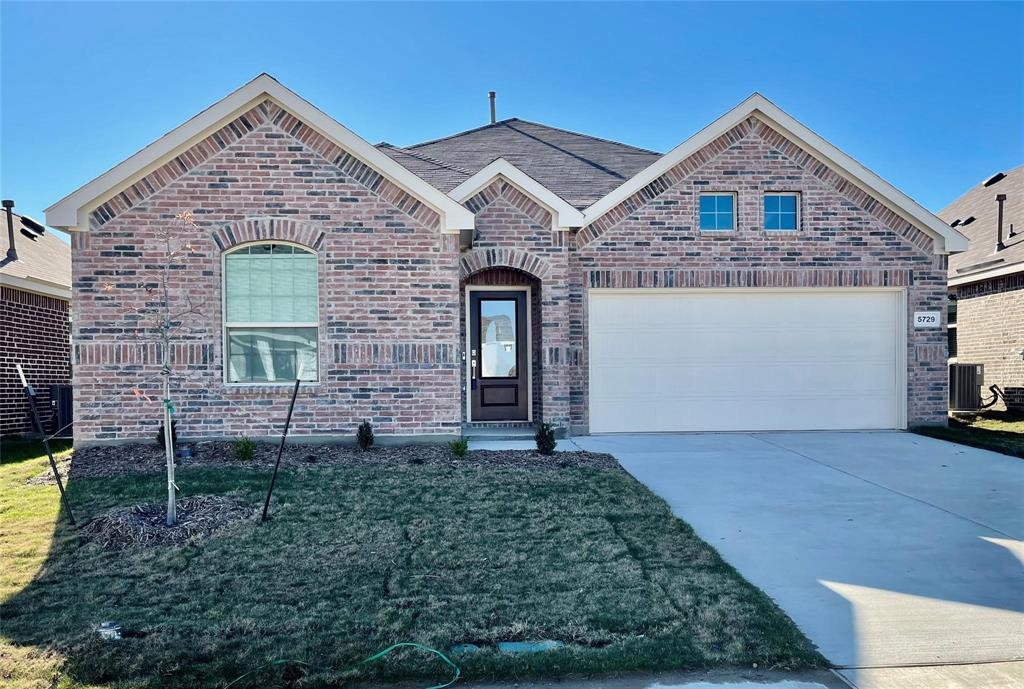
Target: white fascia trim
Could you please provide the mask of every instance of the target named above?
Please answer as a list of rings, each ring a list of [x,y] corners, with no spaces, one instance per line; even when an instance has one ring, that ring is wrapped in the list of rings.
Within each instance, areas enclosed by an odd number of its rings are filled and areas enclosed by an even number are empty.
[[[88,215],[95,207],[116,195],[147,174],[264,100],[268,98],[362,161],[438,213],[442,219],[442,229],[446,234],[474,228],[473,214],[444,194],[268,75],[262,74],[97,178],[72,193],[46,210],[46,224],[65,230],[88,230]]]
[[[68,301],[71,301],[72,295],[70,287],[56,283],[39,279],[31,278],[25,278],[3,274],[0,274],[0,285],[20,290],[57,298]]]
[[[1020,272],[1024,272],[1024,262],[1017,262],[1012,264],[999,266],[980,271],[954,277],[948,278],[948,286],[953,287],[972,283],[1003,276],[1009,275]]]
[[[504,158],[499,157],[449,192],[450,197],[461,204],[488,186],[499,177],[503,178],[522,192],[546,208],[552,215],[553,230],[566,230],[583,226],[585,222],[583,213]]]
[[[964,251],[968,246],[967,238],[907,196],[783,111],[761,94],[755,93],[724,115],[698,132],[585,210],[586,224],[591,224],[644,187],[752,115],[756,115],[781,132],[837,169],[851,182],[884,201],[903,218],[935,239],[935,253],[950,253]]]

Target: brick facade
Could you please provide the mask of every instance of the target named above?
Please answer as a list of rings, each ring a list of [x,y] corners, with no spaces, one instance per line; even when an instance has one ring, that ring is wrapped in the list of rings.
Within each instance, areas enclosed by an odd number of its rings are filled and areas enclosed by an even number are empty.
[[[48,386],[71,383],[69,303],[65,300],[2,286],[0,290],[0,322],[4,323],[0,335],[0,435],[28,433],[33,430],[27,402],[15,366],[20,363],[30,383],[36,389],[40,413],[45,423],[50,413]]]
[[[318,252],[320,382],[304,385],[293,418],[293,434],[351,435],[361,419],[371,419],[381,434],[458,434],[460,426],[458,343],[459,292],[457,236],[440,234],[436,214],[275,106],[264,103],[221,131],[242,132],[228,141],[215,135],[197,146],[204,149],[218,140],[218,149],[207,155],[187,151],[180,159],[201,161],[174,179],[162,179],[145,186],[153,192],[123,199],[117,208],[104,208],[88,233],[73,234],[76,440],[84,441],[138,439],[153,436],[159,424],[159,354],[154,346],[132,342],[134,327],[129,311],[146,303],[146,292],[131,288],[160,250],[158,235],[179,211],[192,210],[199,227],[182,235],[195,252],[173,267],[173,288],[203,303],[203,319],[187,336],[188,342],[171,350],[178,369],[186,374],[176,398],[180,433],[187,437],[268,436],[283,423],[290,386],[225,384],[221,303],[221,260],[224,249],[252,240],[281,239],[305,245]],[[133,395],[136,386],[153,399],[150,403]]]
[[[577,235],[577,246],[572,256],[573,294],[572,325],[573,341],[584,352],[573,378],[572,424],[580,430],[587,428],[586,322],[586,291],[595,288],[675,287],[679,288],[778,287],[905,287],[907,294],[908,424],[944,423],[946,416],[946,342],[943,330],[913,330],[909,320],[915,310],[945,310],[946,257],[932,254],[931,240],[876,201],[840,178],[834,171],[753,117],[727,132]],[[737,230],[702,234],[697,223],[697,203],[701,192],[737,193]],[[764,191],[800,192],[801,226],[797,232],[764,232],[761,211]]]
[[[957,362],[984,365],[984,397],[988,397],[987,386],[998,385],[1006,396],[1006,404],[1000,400],[993,409],[1002,410],[1008,407],[1024,410],[1024,358],[1016,352],[1024,347],[1024,272],[956,287],[957,303]]]
[[[434,212],[276,106],[264,102],[99,208],[88,232],[74,234],[76,433],[80,442],[149,438],[159,423],[159,403],[141,401],[130,390],[134,386],[157,398],[159,351],[131,340],[134,323],[125,312],[147,298],[130,287],[157,253],[157,233],[180,211],[192,211],[199,226],[187,237],[196,251],[173,269],[175,286],[206,302],[201,323],[171,353],[185,376],[177,402],[180,434],[187,437],[266,436],[282,422],[290,387],[225,385],[221,307],[222,253],[245,242],[280,238],[317,251],[319,270],[319,382],[303,385],[293,424],[294,435],[351,435],[361,419],[370,418],[381,435],[457,435],[465,418],[464,297],[466,285],[530,285],[533,290],[533,420],[587,429],[586,290],[605,287],[898,287],[906,289],[909,423],[942,423],[946,409],[946,342],[942,330],[913,331],[908,320],[914,310],[944,309],[946,257],[933,255],[931,240],[823,164],[752,117],[580,232],[553,231],[550,212],[500,177],[464,203],[475,214],[478,236],[472,249],[459,253],[457,235],[442,234]],[[696,230],[696,194],[713,189],[738,193],[738,230],[711,236]],[[760,216],[762,191],[800,191],[803,225],[797,233],[764,233]]]

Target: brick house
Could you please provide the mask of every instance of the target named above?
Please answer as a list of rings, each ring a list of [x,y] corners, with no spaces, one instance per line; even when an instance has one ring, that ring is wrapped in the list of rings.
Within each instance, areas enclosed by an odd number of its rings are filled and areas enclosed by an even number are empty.
[[[188,371],[177,404],[180,433],[193,438],[267,434],[283,417],[294,378],[304,379],[292,433],[309,436],[350,436],[361,419],[372,419],[380,436],[445,438],[459,435],[467,424],[552,424],[567,432],[847,428],[894,428],[945,422],[947,385],[945,330],[914,325],[916,312],[945,312],[947,254],[967,248],[963,236],[756,93],[666,155],[513,118],[413,146],[371,145],[269,77],[264,74],[47,210],[48,223],[73,232],[76,440],[89,443],[150,437],[158,423],[158,410],[131,398],[128,381],[152,378],[158,370],[156,349],[127,340],[132,324],[123,314],[138,298],[115,287],[137,275],[156,250],[155,234],[180,210],[194,213],[193,255],[175,269],[184,290],[211,298],[202,325],[172,349],[174,359]]]
[[[15,249],[12,253],[5,211],[0,213],[0,312],[0,411],[0,436],[17,435],[33,431],[28,405],[16,368],[19,363],[36,392],[41,415],[48,419],[50,385],[68,385],[71,381],[70,303],[71,299],[71,250],[68,244],[28,218],[11,213]]]
[[[937,214],[970,239],[970,249],[950,258],[948,271],[950,300],[949,336],[951,363],[980,364],[984,366],[983,398],[990,399],[989,387],[996,384],[1003,393],[993,408],[999,410],[1010,408],[1024,409],[1024,165],[1007,172],[1000,172],[974,187]]]

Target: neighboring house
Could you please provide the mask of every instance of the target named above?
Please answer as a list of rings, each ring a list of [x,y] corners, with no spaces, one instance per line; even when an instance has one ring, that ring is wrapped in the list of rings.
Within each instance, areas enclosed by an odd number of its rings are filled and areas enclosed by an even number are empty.
[[[304,378],[292,434],[349,437],[360,420],[371,419],[381,436],[457,436],[467,423],[529,424],[544,421],[571,432],[890,428],[945,423],[947,395],[945,313],[947,254],[967,248],[963,236],[756,93],[665,155],[513,118],[415,146],[371,145],[264,74],[47,210],[48,223],[71,231],[74,257],[76,432],[82,442],[149,438],[160,420],[154,406],[132,399],[131,381],[158,377],[157,350],[124,339],[133,327],[123,311],[145,299],[129,291],[105,291],[118,277],[136,274],[159,251],[154,235],[179,211],[192,211],[200,229],[189,237],[195,253],[175,271],[192,294],[212,296],[204,322],[171,352],[190,373],[175,401],[182,435],[210,437],[268,434],[283,421],[295,375]],[[915,312],[939,312],[934,328],[915,328]]]
[[[31,433],[33,429],[27,401],[16,368],[19,363],[35,390],[43,421],[50,419],[50,386],[71,384],[70,348],[71,250],[69,245],[34,221],[12,213],[15,258],[11,251],[6,212],[0,212],[0,349],[0,435]]]
[[[993,408],[1024,408],[1024,165],[1009,171],[997,173],[970,190],[937,215],[970,239],[970,249],[952,257],[949,262],[950,312],[949,335],[951,363],[984,364],[983,398],[990,398],[989,386],[998,385],[1004,396]]]

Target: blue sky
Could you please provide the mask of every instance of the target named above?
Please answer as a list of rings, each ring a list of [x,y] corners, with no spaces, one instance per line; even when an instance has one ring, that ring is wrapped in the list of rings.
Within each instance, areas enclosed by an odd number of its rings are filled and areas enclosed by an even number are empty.
[[[3,3],[0,11],[0,192],[23,212],[42,219],[44,208],[146,145],[264,70],[371,142],[411,144],[487,123],[487,90],[498,91],[498,118],[519,117],[662,151],[671,148],[757,90],[798,119],[929,208],[936,211],[991,173],[1024,163],[1024,54],[1020,49],[1023,3],[870,3],[544,4],[452,3],[446,4],[240,3]]]

